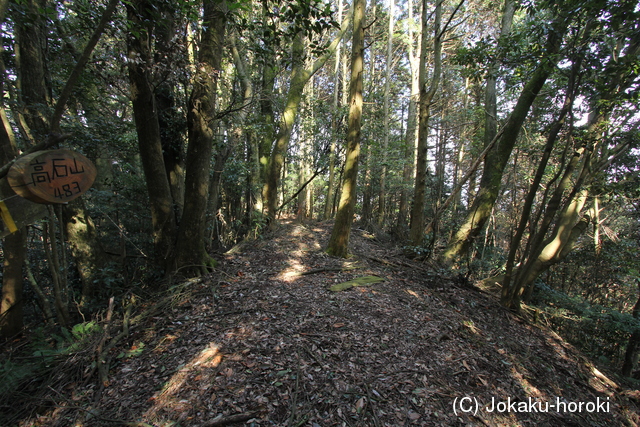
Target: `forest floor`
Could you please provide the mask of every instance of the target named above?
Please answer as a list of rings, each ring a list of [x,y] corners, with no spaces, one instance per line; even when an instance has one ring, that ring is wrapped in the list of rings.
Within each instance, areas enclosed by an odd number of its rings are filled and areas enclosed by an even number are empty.
[[[107,382],[96,381],[97,373],[87,365],[76,369],[75,379],[60,380],[18,425],[23,426],[216,426],[221,425],[282,426],[640,426],[640,392],[624,386],[614,375],[598,368],[552,331],[503,309],[493,295],[453,279],[428,264],[408,260],[396,249],[361,230],[353,230],[351,242],[352,257],[344,261],[324,254],[332,224],[284,222],[265,237],[244,244],[221,257],[219,269],[211,275],[175,286],[170,296],[147,306],[146,316],[132,317],[129,333],[109,352],[110,369]],[[338,292],[329,291],[329,286],[371,274],[385,281]],[[67,372],[76,358],[58,371]],[[96,344],[104,345],[109,335]]]

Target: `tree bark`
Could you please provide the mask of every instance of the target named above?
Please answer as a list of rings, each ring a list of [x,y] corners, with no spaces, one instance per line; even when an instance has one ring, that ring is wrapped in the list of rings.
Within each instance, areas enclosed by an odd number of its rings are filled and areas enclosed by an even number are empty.
[[[433,46],[434,50],[434,69],[429,87],[427,87],[427,75],[426,64],[428,33],[427,28],[428,12],[426,0],[424,0],[422,16],[422,36],[419,71],[420,93],[418,107],[418,139],[416,173],[413,202],[411,212],[410,231],[409,238],[411,245],[418,246],[423,243],[425,219],[424,212],[426,197],[427,175],[427,140],[429,132],[429,121],[431,113],[431,104],[438,87],[440,81],[442,65],[442,32],[441,28],[442,8],[442,0],[437,0],[435,13]]]
[[[362,97],[364,62],[364,34],[363,23],[365,14],[366,0],[354,0],[353,31],[349,105],[349,114],[346,147],[346,158],[340,202],[337,210],[335,222],[327,248],[327,253],[336,256],[346,258],[348,254],[348,246],[356,199],[356,186],[360,148],[361,124],[363,101]]]
[[[333,91],[332,118],[332,140],[330,144],[329,161],[329,173],[323,217],[324,221],[328,219],[333,215],[333,197],[335,186],[336,141],[339,134],[338,130],[340,121],[339,110],[339,98],[340,71],[341,49],[343,43],[341,41],[336,48],[335,64],[333,77],[334,85]],[[343,10],[343,0],[338,0],[338,17],[342,20]]]
[[[177,227],[171,189],[165,168],[159,122],[159,116],[150,76],[151,54],[151,21],[149,16],[153,6],[148,0],[135,0],[127,4],[127,14],[132,26],[137,30],[128,35],[128,63],[131,97],[140,153],[151,207],[155,263],[162,270],[166,272],[169,268],[176,238]]]
[[[220,186],[226,162],[235,148],[241,144],[243,139],[246,135],[244,129],[245,123],[253,96],[253,89],[251,81],[247,74],[245,63],[237,47],[235,31],[227,38],[231,46],[231,51],[242,94],[242,103],[238,114],[229,119],[227,125],[228,145],[217,144],[213,170],[210,179],[208,204],[206,218],[206,231],[205,246],[208,247],[213,239],[214,224],[220,204]],[[257,196],[253,191],[253,180],[259,176],[258,162],[253,162],[249,159],[250,170],[248,179],[249,189],[248,197],[251,199]],[[251,218],[256,212],[252,212],[254,208],[249,199],[247,207],[247,215]],[[254,152],[253,147],[250,152]]]
[[[184,133],[186,126],[183,114],[179,112],[176,102],[175,79],[163,78],[154,91],[158,114],[158,122],[162,147],[165,172],[167,176],[174,205],[176,220],[179,224],[182,215],[184,200],[185,159],[184,154]],[[162,2],[158,4],[161,12],[161,19],[156,24],[155,63],[167,68],[171,67],[171,62],[175,60],[174,55],[175,46],[170,42],[175,35],[175,10],[170,9],[169,4]]]
[[[527,246],[526,260],[518,270],[514,281],[517,285],[505,287],[501,299],[502,304],[519,310],[523,294],[526,290],[525,300],[532,292],[534,280],[552,265],[562,260],[569,254],[578,238],[586,229],[591,219],[587,214],[580,218],[580,213],[587,198],[589,185],[595,176],[604,169],[629,147],[625,141],[613,148],[609,148],[603,137],[601,130],[610,113],[612,103],[602,101],[611,101],[625,91],[638,75],[636,68],[630,72],[623,67],[618,69],[618,60],[630,65],[636,59],[640,48],[640,39],[636,35],[627,46],[624,57],[611,60],[605,67],[608,83],[605,90],[593,102],[592,111],[589,117],[583,146],[576,150],[566,166],[562,176],[551,198],[547,204],[543,218]],[[580,160],[582,163],[572,188],[563,207],[562,200]],[[555,218],[556,224],[549,237],[545,238]]]
[[[4,238],[3,249],[4,256],[0,308],[0,338],[10,338],[20,333],[23,327],[23,267],[24,263],[27,233],[26,228],[22,228]],[[18,152],[13,133],[7,120],[2,120],[0,127],[0,162],[4,164],[17,156]],[[5,196],[15,194],[6,180],[2,180],[0,191]],[[3,94],[4,74],[0,80],[0,95]],[[2,116],[6,119],[3,107]]]
[[[480,189],[467,215],[466,219],[450,242],[444,254],[444,260],[451,261],[467,253],[470,246],[480,233],[490,215],[499,193],[503,173],[524,122],[535,99],[553,70],[558,59],[556,54],[560,49],[564,33],[568,25],[568,18],[558,18],[552,27],[546,42],[545,56],[523,89],[513,110],[507,122],[504,127],[504,131],[494,147],[485,160],[484,170],[480,183]]]
[[[269,195],[270,187],[267,181],[269,170],[269,160],[276,134],[275,114],[273,108],[274,89],[276,74],[276,70],[275,65],[269,64],[263,64],[259,110],[262,121],[262,128],[260,134],[260,141],[257,146],[258,150],[257,154],[259,162],[259,176],[257,182],[262,183],[261,198],[256,200],[256,210],[264,213]]]
[[[304,52],[304,46],[301,34],[297,35],[294,41],[292,52],[294,63],[286,103],[280,121],[279,131],[269,159],[267,178],[264,191],[267,201],[267,212],[269,219],[273,222],[276,218],[278,203],[278,188],[284,162],[284,157],[289,144],[293,128],[302,97],[302,93],[306,84],[311,78],[326,62],[332,56],[346,31],[350,20],[349,15],[342,23],[339,33],[329,46],[324,54],[315,60],[309,68],[305,68],[302,59]]]
[[[17,85],[20,104],[20,113],[24,118],[24,123],[27,128],[25,134],[34,139],[26,142],[31,145],[44,140],[49,132],[49,119],[50,95],[48,90],[44,51],[46,44],[46,23],[43,16],[39,11],[46,7],[46,0],[29,0],[24,3],[26,16],[17,16],[13,19],[16,23],[16,50],[18,74]]]
[[[379,199],[378,215],[377,222],[379,227],[383,227],[385,221],[386,211],[386,207],[385,203],[388,153],[390,128],[390,116],[391,114],[389,105],[390,97],[390,88],[392,72],[391,65],[393,49],[394,15],[395,13],[394,0],[389,0],[389,16],[388,29],[387,50],[385,68],[386,75],[385,77],[384,100],[384,135],[382,151],[382,166],[380,178]]]
[[[485,126],[484,141],[486,146],[494,139],[497,133],[497,107],[496,84],[496,76],[499,67],[499,63],[493,63],[489,68],[486,81],[485,94]],[[516,7],[514,0],[505,0],[502,17],[500,35],[498,40],[498,44],[510,34],[514,15]]]
[[[29,23],[24,17],[16,20],[16,30],[18,57],[18,81],[26,121],[29,127],[29,133],[34,132],[37,139],[44,139],[48,132],[47,111],[49,98],[47,94],[43,51],[46,35],[45,23],[38,11],[44,2],[31,0],[25,3]],[[23,269],[26,252],[26,244],[27,232],[26,228],[22,228],[5,237],[3,247],[4,258],[0,307],[0,337],[9,338],[20,333],[23,326],[23,284],[24,278]],[[3,107],[0,131],[0,164],[7,164],[19,154],[12,130],[6,117]],[[1,193],[8,196],[15,194],[5,179],[2,183]],[[0,77],[0,95],[4,95],[5,72]],[[3,15],[7,4],[1,4],[0,9]],[[32,144],[36,141],[28,141]]]
[[[186,275],[195,275],[204,274],[215,265],[213,259],[206,252],[204,239],[205,231],[205,214],[209,192],[209,176],[214,136],[212,119],[215,115],[215,104],[218,76],[221,71],[221,64],[227,9],[225,1],[203,0],[203,31],[198,58],[198,62],[188,107],[187,119],[188,123],[188,146],[186,160],[185,199],[183,217],[180,224],[176,248],[175,270]]]
[[[408,59],[411,72],[411,83],[410,94],[407,117],[407,130],[405,138],[405,154],[402,178],[402,185],[399,204],[397,226],[399,232],[403,232],[407,224],[409,216],[410,206],[408,194],[411,187],[411,183],[415,178],[415,162],[417,147],[418,136],[417,127],[417,101],[419,97],[420,90],[419,79],[419,55],[414,54],[414,43],[413,26],[409,24],[408,41]],[[409,20],[413,25],[413,8],[412,0],[408,0]]]
[[[517,251],[528,224],[534,200],[543,177],[553,149],[557,140],[559,133],[563,126],[567,115],[573,106],[574,93],[576,81],[582,62],[578,59],[573,63],[563,107],[559,113],[558,117],[552,125],[539,163],[535,175],[525,199],[520,220],[510,243],[502,286],[502,293],[501,298],[503,305],[511,305],[512,286],[511,279]]]

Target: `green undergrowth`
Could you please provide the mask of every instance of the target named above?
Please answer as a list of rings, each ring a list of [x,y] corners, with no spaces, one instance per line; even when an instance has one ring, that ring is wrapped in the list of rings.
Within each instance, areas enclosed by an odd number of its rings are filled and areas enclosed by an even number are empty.
[[[137,357],[147,350],[143,345],[130,346],[130,328],[177,305],[190,298],[192,294],[208,286],[196,278],[173,286],[157,297],[142,301],[131,296],[120,304],[115,304],[111,312],[105,311],[95,315],[93,319],[79,323],[69,328],[40,327],[30,330],[26,338],[7,343],[0,350],[0,427],[18,425],[21,420],[33,416],[34,408],[54,407],[63,394],[84,384],[95,383],[99,385],[107,378],[109,370],[126,358]]]
[[[542,284],[538,284],[533,302],[539,309],[542,316],[549,324],[555,330],[569,342],[599,361],[617,367],[622,364],[627,341],[634,330],[640,328],[640,320],[634,318],[631,314],[623,313],[609,307],[591,303],[578,296],[571,296]]]

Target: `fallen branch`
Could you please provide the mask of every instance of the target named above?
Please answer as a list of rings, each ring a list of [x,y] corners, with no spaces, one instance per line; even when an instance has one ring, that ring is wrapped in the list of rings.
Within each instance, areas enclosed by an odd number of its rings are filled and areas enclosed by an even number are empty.
[[[415,264],[412,264],[401,260],[391,261],[373,256],[369,255],[359,254],[359,256],[370,259],[379,263],[397,268],[402,269],[402,267],[406,267],[417,270],[426,272],[430,271],[428,269]]]
[[[349,281],[337,284],[332,285],[329,289],[330,291],[337,292],[343,291],[349,289],[353,287],[368,286],[372,284],[381,282],[385,281],[385,279],[375,276],[370,275],[356,278]]]
[[[245,422],[260,415],[261,411],[256,411],[254,412],[250,412],[237,414],[225,417],[218,417],[212,420],[205,422],[200,426],[204,427],[212,427],[223,426],[231,424]]]
[[[347,267],[331,267],[315,269],[303,272],[297,273],[296,272],[296,276],[303,276],[321,273],[326,272],[336,272],[347,271],[364,268],[364,266],[351,266]]]

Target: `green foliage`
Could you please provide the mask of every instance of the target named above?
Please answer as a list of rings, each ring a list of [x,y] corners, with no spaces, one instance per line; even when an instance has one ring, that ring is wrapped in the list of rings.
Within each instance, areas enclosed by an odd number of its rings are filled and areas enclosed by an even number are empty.
[[[0,397],[5,397],[5,399],[18,389],[19,385],[24,381],[34,376],[38,372],[39,368],[38,366],[31,364],[27,364],[23,362],[17,363],[8,358],[4,363],[0,360],[0,378],[3,378],[0,382]]]
[[[320,0],[297,0],[290,2],[284,2],[264,1],[264,16],[250,21],[243,17],[236,17],[236,25],[241,28],[249,30],[252,34],[257,34],[260,42],[249,46],[257,52],[259,62],[266,61],[270,63],[278,56],[288,51],[288,45],[299,33],[303,33],[309,40],[309,50],[314,55],[318,55],[324,52],[328,44],[323,41],[322,34],[332,28],[339,28],[339,23],[334,19],[331,3]],[[288,55],[286,54],[282,57],[287,61]]]
[[[540,307],[550,323],[568,341],[597,358],[605,359],[617,363],[621,363],[624,353],[626,343],[632,332],[640,327],[640,320],[634,318],[630,313],[622,313],[617,310],[602,305],[590,303],[580,296],[570,296],[562,292],[552,289],[544,284],[537,284],[535,304]]]
[[[139,342],[128,350],[120,352],[116,357],[118,359],[122,359],[127,358],[136,357],[142,354],[145,349],[145,343],[143,342]]]
[[[76,324],[71,329],[61,328],[58,333],[51,333],[43,329],[39,329],[34,332],[34,339],[32,345],[33,351],[32,356],[40,358],[48,365],[52,362],[55,357],[70,354],[79,351],[85,347],[98,333],[102,332],[102,327],[94,321],[89,321]]]

